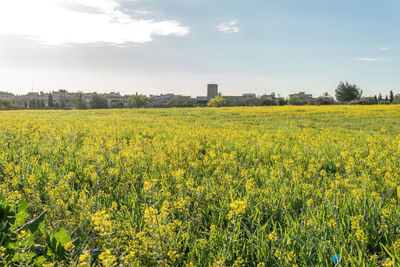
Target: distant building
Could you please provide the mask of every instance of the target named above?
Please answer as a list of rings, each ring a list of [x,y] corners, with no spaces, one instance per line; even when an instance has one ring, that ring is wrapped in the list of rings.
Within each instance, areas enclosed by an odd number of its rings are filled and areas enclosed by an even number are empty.
[[[207,98],[211,99],[217,96],[218,94],[218,84],[208,84],[207,89]]]
[[[227,100],[228,104],[228,105],[237,106],[251,106],[258,105],[261,101],[259,97],[258,99],[255,93],[245,93],[240,96],[222,96]],[[211,99],[215,97],[219,94],[218,89],[218,84],[208,84],[207,89],[207,96],[199,96],[194,99],[194,104],[197,106],[206,106]]]
[[[11,93],[5,92],[0,91],[0,99],[11,99],[11,100],[15,99],[15,95]]]
[[[159,95],[150,95],[149,100],[149,102],[150,106],[155,107],[167,107],[169,102],[175,97],[175,94],[163,94]]]
[[[83,93],[81,97],[81,101],[86,104],[88,105],[89,104],[91,99],[91,95],[87,93]],[[77,95],[76,93],[75,95]]]
[[[48,101],[48,94],[46,94],[42,92],[39,93],[35,92],[31,92],[25,95],[17,95],[15,98],[15,103],[17,107],[22,107],[39,108],[44,107],[47,105]]]
[[[56,105],[60,108],[65,109],[71,109],[73,106],[73,99],[72,94],[68,92],[65,90],[61,89],[61,90],[52,92],[52,96],[54,105]],[[47,97],[48,99],[48,94]]]
[[[121,95],[120,94],[119,92],[115,93],[116,92],[112,92],[110,93],[104,94],[104,96],[106,99],[108,108],[120,108],[127,107],[128,103],[128,98]]]
[[[255,100],[257,99],[256,94],[252,93],[245,93],[247,94],[242,94],[242,96],[222,96],[228,101],[229,105],[238,106],[243,106],[254,105]]]
[[[265,94],[260,97],[260,99],[266,101],[264,100],[270,101],[274,101],[275,99],[275,94],[273,93],[269,95]]]
[[[304,92],[300,92],[296,94],[290,94],[289,97],[290,99],[294,98],[298,98],[306,100],[308,100],[312,99],[312,94],[307,94]]]
[[[242,97],[256,97],[256,94],[252,93],[246,93],[242,94]]]
[[[191,98],[191,96],[176,95],[171,99],[167,102],[168,107],[192,107],[194,104],[194,99]]]
[[[209,97],[203,96],[199,96],[195,98],[194,102],[196,106],[206,106],[210,99]]]

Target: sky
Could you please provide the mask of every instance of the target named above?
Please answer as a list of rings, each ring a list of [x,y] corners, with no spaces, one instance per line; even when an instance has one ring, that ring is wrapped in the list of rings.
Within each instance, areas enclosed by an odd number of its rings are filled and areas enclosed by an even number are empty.
[[[364,91],[364,95],[389,94],[389,89],[400,94],[400,36],[398,32],[400,25],[400,1],[394,0],[208,0],[0,0],[0,90],[20,94],[32,91],[47,91],[65,89],[70,91],[101,92],[117,91],[126,94],[138,93],[145,94],[175,93],[194,96],[205,95],[207,83],[218,83],[220,91],[226,95],[238,95],[245,93],[268,94],[274,92],[283,96],[303,90],[316,96],[326,92],[333,94],[340,81],[348,81],[356,84]]]

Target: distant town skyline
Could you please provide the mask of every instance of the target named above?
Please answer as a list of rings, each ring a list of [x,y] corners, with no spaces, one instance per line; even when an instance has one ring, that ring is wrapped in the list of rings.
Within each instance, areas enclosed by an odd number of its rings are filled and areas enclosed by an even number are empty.
[[[68,92],[75,93],[81,92],[86,93],[98,93],[102,94],[113,93],[120,93],[123,95],[130,95],[137,94],[149,96],[152,95],[162,95],[171,94],[194,97],[203,96],[207,96],[207,89],[204,84],[202,88],[197,91],[191,90],[163,90],[159,91],[155,90],[148,90],[126,89],[118,90],[114,89],[104,89],[100,90],[92,89],[73,89],[62,87],[51,89],[41,89],[33,87],[28,90],[20,89],[14,91],[0,88],[0,91],[14,94],[15,95],[23,95],[31,93],[49,93],[60,90],[67,90]],[[316,97],[322,96],[326,93],[335,98],[335,91],[336,87],[331,90],[320,91],[316,93],[306,89],[300,89],[284,90],[290,92],[286,94],[282,94],[280,91],[271,89],[267,90],[248,90],[224,90],[218,85],[221,90],[217,91],[223,95],[240,95],[253,94],[257,96],[267,95],[274,94],[280,97],[287,98],[291,95],[300,92],[306,92]],[[369,97],[381,95],[384,97],[389,95],[391,90],[395,95],[400,94],[400,90],[386,89],[382,89],[373,94],[367,94],[361,87],[360,89],[363,90],[363,97]],[[145,93],[146,90],[150,93]],[[187,93],[189,92],[193,94]]]
[[[357,84],[364,91],[364,95],[388,94],[390,89],[400,94],[400,38],[398,34],[400,2],[395,0],[376,1],[372,0],[336,1],[304,0],[250,0],[245,2],[238,0],[149,0],[2,0],[0,4],[0,91],[6,91],[16,94],[24,94],[31,91],[50,91],[64,88],[70,91],[98,92],[102,93],[114,91],[124,94],[138,93],[146,95],[172,93],[193,96],[203,95],[205,84],[217,83],[221,92],[226,95],[239,95],[243,93],[268,94],[274,92],[284,97],[301,90],[319,97],[324,91],[334,96],[334,91],[341,80]]]

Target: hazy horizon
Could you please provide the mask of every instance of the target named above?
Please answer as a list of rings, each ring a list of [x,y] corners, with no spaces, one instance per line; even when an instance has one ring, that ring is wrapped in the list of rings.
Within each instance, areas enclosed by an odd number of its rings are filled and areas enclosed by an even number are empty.
[[[66,89],[70,91],[99,92],[117,91],[123,94],[151,94],[172,93],[193,96],[205,95],[207,83],[218,83],[220,91],[226,95],[236,95],[244,93],[268,94],[274,92],[283,96],[303,90],[319,97],[324,91],[334,95],[334,90],[341,80],[357,84],[363,90],[365,95],[389,94],[389,89],[400,94],[400,78],[396,72],[400,64],[398,29],[400,25],[398,17],[400,2],[391,0],[377,2],[372,0],[339,1],[293,0],[272,1],[254,0],[244,1],[176,0],[2,0],[0,4],[0,90],[20,94],[35,91],[48,91]]]

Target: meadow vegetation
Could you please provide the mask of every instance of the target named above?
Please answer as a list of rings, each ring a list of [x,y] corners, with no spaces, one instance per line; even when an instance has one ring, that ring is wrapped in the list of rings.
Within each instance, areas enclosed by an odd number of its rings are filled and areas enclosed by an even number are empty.
[[[98,266],[332,266],[393,266],[400,262],[400,106],[308,106],[165,109],[42,111],[0,111],[0,196],[0,217],[2,230],[0,238],[0,264],[59,266],[87,266],[89,261]]]

